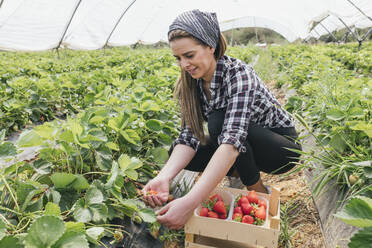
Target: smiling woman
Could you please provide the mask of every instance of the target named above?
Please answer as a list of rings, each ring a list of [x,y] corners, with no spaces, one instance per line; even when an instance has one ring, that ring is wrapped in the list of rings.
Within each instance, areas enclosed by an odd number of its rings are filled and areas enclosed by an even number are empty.
[[[268,193],[267,189],[260,178],[260,171],[273,174],[284,173],[294,167],[294,163],[300,155],[287,149],[302,149],[295,141],[297,135],[293,121],[250,66],[237,59],[225,55],[226,42],[220,31],[216,14],[192,10],[184,13],[177,17],[171,25],[168,34],[171,49],[181,69],[181,75],[176,84],[175,95],[181,107],[182,121],[182,130],[178,138],[174,141],[170,151],[170,157],[161,171],[156,177],[148,182],[144,188],[145,192],[152,190],[158,191],[158,195],[150,195],[144,194],[146,199],[151,206],[162,205],[168,198],[170,181],[183,169],[204,172],[190,191],[184,196],[169,203],[158,211],[158,221],[172,229],[179,229],[185,224],[195,208],[202,202],[226,175],[238,175],[249,190]],[[208,125],[208,135],[204,134],[203,125],[204,120]]]

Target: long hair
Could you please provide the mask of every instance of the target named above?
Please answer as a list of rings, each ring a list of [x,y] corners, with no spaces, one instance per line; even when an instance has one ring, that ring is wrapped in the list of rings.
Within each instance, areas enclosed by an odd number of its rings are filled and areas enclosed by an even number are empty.
[[[203,128],[203,121],[202,112],[200,104],[200,100],[197,87],[196,79],[192,78],[190,74],[182,69],[181,74],[176,83],[175,87],[174,96],[178,100],[181,109],[182,127],[186,127],[190,129],[195,137],[203,144],[205,144],[205,136]],[[170,32],[168,38],[169,42],[173,41],[177,39],[186,38],[190,38],[194,40],[198,43],[203,46],[209,46],[203,42],[185,31],[181,30],[174,30]],[[227,46],[224,36],[220,32],[220,39],[214,53],[214,56],[216,60],[220,59],[225,53]]]

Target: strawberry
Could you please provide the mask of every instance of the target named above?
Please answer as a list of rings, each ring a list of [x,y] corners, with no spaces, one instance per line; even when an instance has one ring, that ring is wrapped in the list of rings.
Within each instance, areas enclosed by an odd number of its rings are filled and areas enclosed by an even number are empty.
[[[247,203],[243,203],[241,207],[242,209],[243,214],[246,215],[250,215],[251,213],[254,209],[254,208],[251,204]]]
[[[254,222],[254,218],[252,216],[248,215],[244,215],[242,219],[242,223],[253,224]]]
[[[213,218],[219,218],[218,214],[212,211],[209,211],[208,213],[208,217]]]
[[[241,196],[240,199],[239,199],[237,204],[239,205],[237,206],[240,206],[244,203],[249,203],[248,198],[245,196]]]
[[[227,217],[226,213],[222,214],[218,214],[220,220],[221,219],[226,219]]]
[[[234,213],[232,217],[232,220],[239,222],[243,221],[242,220],[242,214],[240,213]]]
[[[199,215],[202,216],[207,217],[208,215],[209,209],[207,208],[202,208],[200,211]]]
[[[223,201],[218,201],[214,204],[213,209],[214,211],[220,214],[226,214],[226,209]]]
[[[220,197],[222,196],[217,193],[213,195],[209,198],[211,202],[212,200],[213,202],[216,198],[217,200],[218,201],[223,201],[222,197]]]
[[[242,209],[240,206],[238,206],[234,208],[234,212],[232,213],[238,213],[243,214]]]
[[[266,201],[262,200],[260,200],[259,198],[258,203],[259,208],[260,206],[264,206],[265,209],[267,209],[267,205]]]
[[[258,198],[256,193],[255,190],[251,190],[248,194],[248,195],[247,197],[249,202],[252,203],[256,203],[257,205],[258,201]]]
[[[265,206],[260,206],[255,212],[255,217],[261,219],[261,220],[265,220],[266,218],[266,211],[264,207]]]

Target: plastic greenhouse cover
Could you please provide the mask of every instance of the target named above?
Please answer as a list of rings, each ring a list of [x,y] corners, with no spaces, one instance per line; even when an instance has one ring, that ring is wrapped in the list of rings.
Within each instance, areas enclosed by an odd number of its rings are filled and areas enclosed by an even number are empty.
[[[364,15],[357,9],[350,4],[351,8],[336,8],[332,11],[327,11],[313,18],[309,23],[309,27],[310,36],[313,36],[317,38],[320,36],[328,33],[328,31],[333,32],[331,31],[342,29],[346,27],[345,24],[352,29],[355,28],[366,28],[372,26],[372,0],[352,0],[352,2],[366,14],[369,18]]]
[[[3,0],[0,12],[0,50],[21,50],[36,51],[57,48],[63,36],[62,46],[74,49],[98,49],[103,47],[106,43],[110,46],[130,45],[137,42],[150,43],[167,40],[167,32],[169,26],[176,16],[184,11],[195,9],[206,11],[216,12],[222,30],[227,30],[238,27],[264,27],[272,29],[284,36],[289,42],[299,38],[306,38],[309,33],[309,23],[316,17],[329,11],[343,17],[349,25],[364,26],[371,26],[372,21],[364,16],[346,0],[250,0],[217,0],[211,1],[199,0],[65,0]],[[351,0],[371,17],[372,8],[371,0]],[[344,25],[336,18],[327,18],[322,21],[332,29],[340,28]],[[323,32],[319,24],[312,32]]]

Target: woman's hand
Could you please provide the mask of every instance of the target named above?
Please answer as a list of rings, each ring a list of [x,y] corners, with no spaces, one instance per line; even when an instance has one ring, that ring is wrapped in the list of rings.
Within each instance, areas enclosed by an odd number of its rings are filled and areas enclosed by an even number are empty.
[[[171,230],[174,229],[181,229],[186,223],[193,213],[193,212],[195,208],[195,203],[184,197],[181,197],[169,203],[155,213],[158,215],[157,219],[159,222],[167,227]]]
[[[143,193],[145,201],[152,207],[161,206],[165,203],[167,202],[169,194],[169,180],[166,178],[162,176],[158,175],[147,183],[143,189]],[[157,192],[155,193],[157,194],[149,194],[147,193],[153,191]]]

